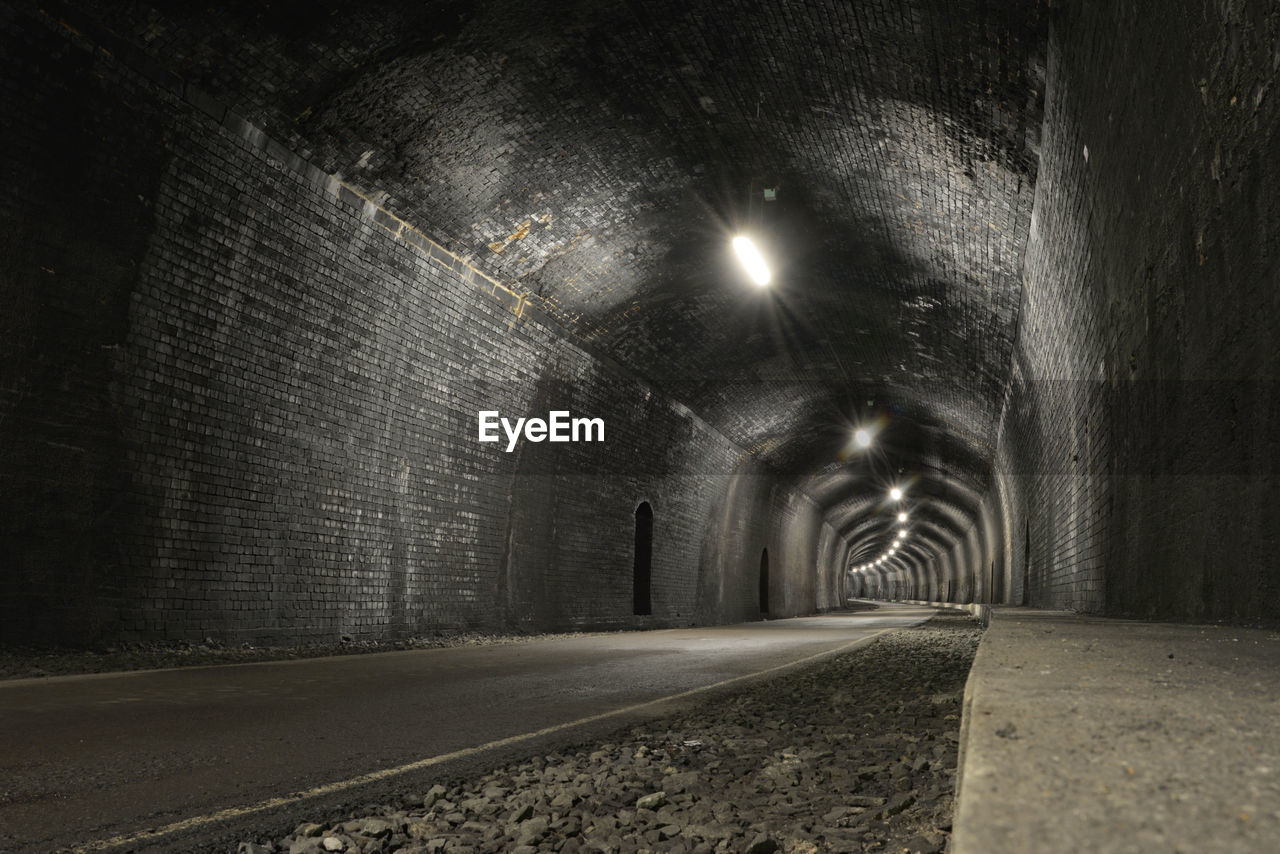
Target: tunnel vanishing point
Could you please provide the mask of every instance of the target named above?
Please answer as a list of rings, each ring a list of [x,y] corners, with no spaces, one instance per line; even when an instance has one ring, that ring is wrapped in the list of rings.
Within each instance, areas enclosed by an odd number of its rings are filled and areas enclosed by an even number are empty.
[[[1280,9],[1244,0],[930,0],[847,2],[293,2],[187,7],[58,0],[3,4],[3,209],[0,329],[0,641],[88,646],[131,639],[283,644],[391,639],[440,631],[630,628],[720,623],[823,612],[855,597],[1020,605],[1144,619],[1262,625],[1280,623],[1280,396],[1276,384],[1280,306]],[[558,411],[601,421],[605,442],[477,441],[479,412],[526,419]],[[753,238],[772,278],[753,284],[730,246],[740,234]]]

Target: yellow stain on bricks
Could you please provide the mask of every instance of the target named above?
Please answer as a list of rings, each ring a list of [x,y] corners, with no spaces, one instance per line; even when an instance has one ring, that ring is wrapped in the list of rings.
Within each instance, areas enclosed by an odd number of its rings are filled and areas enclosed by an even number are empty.
[[[521,240],[527,236],[532,226],[532,220],[525,220],[522,224],[517,227],[516,231],[509,235],[503,241],[496,241],[488,244],[488,248],[495,253],[501,253],[510,243]]]
[[[366,202],[362,212],[366,219],[377,221],[375,217],[378,211],[385,212],[395,225],[379,224],[403,240],[402,231],[415,233],[456,260],[462,260],[456,253],[450,252],[444,247],[375,202],[357,188],[342,181],[335,181],[330,192],[337,195],[343,186]],[[526,297],[503,285],[483,271],[464,261],[466,268],[471,271],[473,284],[490,295],[496,297],[499,289],[515,299],[514,307],[506,300],[501,300],[512,312],[517,320],[522,319]],[[508,240],[526,236],[532,224],[531,220],[525,222]],[[419,245],[405,241],[407,245],[430,258],[434,257]],[[488,244],[496,252],[501,251],[505,243]],[[433,258],[444,267],[452,266],[443,259]],[[514,327],[514,320],[509,329]]]

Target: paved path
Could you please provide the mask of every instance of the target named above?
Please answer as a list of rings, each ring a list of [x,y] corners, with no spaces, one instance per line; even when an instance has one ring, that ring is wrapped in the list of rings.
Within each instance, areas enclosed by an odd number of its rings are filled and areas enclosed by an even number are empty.
[[[532,743],[525,735],[564,729],[582,719],[621,722],[619,715],[662,712],[655,700],[724,683],[834,652],[889,628],[919,624],[933,612],[923,607],[886,605],[877,610],[720,627],[620,633],[482,647],[410,651],[308,660],[0,682],[0,851],[109,850],[98,842],[114,838],[117,850],[164,850],[181,829],[146,838],[136,834],[185,822],[210,830],[209,816],[221,810],[262,813],[263,802],[300,793],[303,801],[350,789],[349,780],[371,774],[385,780],[462,753]],[[306,811],[295,799],[279,806]]]
[[[1145,623],[1025,609],[995,608],[968,679],[960,753],[960,776],[952,853],[967,854],[1201,852],[1264,854],[1280,851],[1280,632],[1236,627]]]

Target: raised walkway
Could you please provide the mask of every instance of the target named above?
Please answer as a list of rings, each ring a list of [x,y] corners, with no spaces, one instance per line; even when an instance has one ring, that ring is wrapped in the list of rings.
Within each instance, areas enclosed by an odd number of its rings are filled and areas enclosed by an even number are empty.
[[[1280,632],[1217,626],[1154,624],[1017,608],[994,608],[967,683],[952,854],[992,854],[1034,852],[1280,852]]]

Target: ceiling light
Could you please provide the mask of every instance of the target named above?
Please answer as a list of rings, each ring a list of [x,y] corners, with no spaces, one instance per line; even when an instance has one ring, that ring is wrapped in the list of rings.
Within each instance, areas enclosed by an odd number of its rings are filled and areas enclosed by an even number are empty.
[[[906,534],[908,533],[906,529],[900,529],[898,533],[899,538],[905,538]]]
[[[855,443],[862,448],[866,448],[870,446],[872,439],[872,435],[871,431],[865,428],[860,428],[854,433]]]
[[[754,283],[761,286],[767,285],[771,280],[771,274],[762,256],[750,238],[740,235],[733,239],[732,244],[735,252],[747,271],[749,276]]]
[[[897,516],[897,521],[900,523],[905,523],[908,518],[908,514],[905,512],[900,512]]]
[[[903,496],[903,492],[901,488],[897,487],[893,487],[890,491],[890,499],[896,501],[901,500]]]

